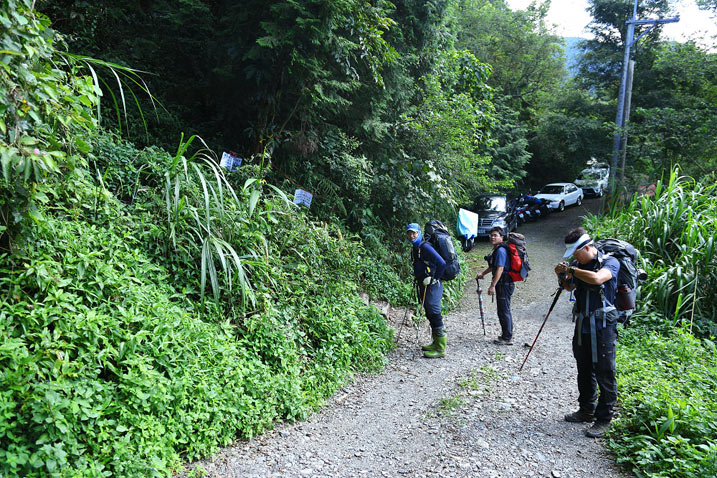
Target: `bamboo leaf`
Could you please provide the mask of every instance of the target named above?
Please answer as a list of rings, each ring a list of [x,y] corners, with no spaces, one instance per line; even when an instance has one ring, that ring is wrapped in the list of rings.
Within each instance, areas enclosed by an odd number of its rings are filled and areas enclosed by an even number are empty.
[[[203,191],[203,195],[205,210],[206,226],[208,232],[210,229],[210,199],[208,191],[206,182],[203,174],[195,164],[191,164],[196,173],[200,181]]]
[[[259,199],[261,194],[261,190],[255,189],[257,190],[253,190],[250,196],[249,202],[249,206],[248,217],[252,217],[255,207]]]

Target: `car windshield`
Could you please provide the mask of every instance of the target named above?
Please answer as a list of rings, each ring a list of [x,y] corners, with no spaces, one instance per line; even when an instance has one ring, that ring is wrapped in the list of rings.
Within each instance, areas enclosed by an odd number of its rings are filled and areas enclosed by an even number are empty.
[[[595,170],[592,170],[588,171],[582,171],[578,177],[579,180],[598,180],[602,178],[602,173],[599,171]]]
[[[484,197],[478,197],[475,202],[474,206],[476,210],[485,211],[506,212],[506,198],[503,196],[486,196]]]
[[[541,194],[559,194],[563,192],[563,186],[557,185],[548,185],[544,187],[538,192]]]

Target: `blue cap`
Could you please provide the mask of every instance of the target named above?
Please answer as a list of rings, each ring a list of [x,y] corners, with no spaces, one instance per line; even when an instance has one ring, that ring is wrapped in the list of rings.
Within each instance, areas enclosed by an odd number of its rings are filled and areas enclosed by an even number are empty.
[[[406,231],[414,231],[420,234],[421,233],[421,229],[420,226],[416,223],[411,223],[407,225]]]

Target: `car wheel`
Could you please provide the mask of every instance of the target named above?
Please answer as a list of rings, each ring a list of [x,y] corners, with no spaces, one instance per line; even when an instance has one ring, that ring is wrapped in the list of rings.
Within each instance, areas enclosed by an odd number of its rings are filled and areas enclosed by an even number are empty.
[[[560,201],[559,205],[558,206],[558,211],[560,211],[560,212],[564,211],[565,207],[564,201]]]
[[[580,196],[578,196],[576,203],[579,207],[582,203],[582,197]]]

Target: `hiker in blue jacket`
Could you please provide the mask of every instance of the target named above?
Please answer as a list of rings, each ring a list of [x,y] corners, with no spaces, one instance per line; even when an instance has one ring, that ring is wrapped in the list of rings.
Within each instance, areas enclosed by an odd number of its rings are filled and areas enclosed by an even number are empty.
[[[442,278],[446,265],[444,260],[429,242],[424,241],[420,226],[414,222],[407,226],[407,237],[412,246],[411,257],[413,262],[414,276],[417,286],[418,300],[422,302],[425,312],[430,324],[433,340],[431,344],[422,346],[425,358],[439,358],[445,356],[446,342],[446,335],[441,312],[441,301],[443,290]]]
[[[488,273],[492,273],[492,278],[491,283],[488,289],[488,295],[494,295],[498,298],[497,309],[497,313],[501,329],[501,335],[493,341],[498,345],[513,345],[513,320],[510,308],[511,304],[511,299],[515,286],[509,275],[509,263],[508,250],[505,246],[505,236],[502,227],[494,227],[489,232],[489,241],[493,247],[493,251],[490,255],[486,256],[488,263],[488,267],[476,276],[476,280],[483,279]]]
[[[574,257],[573,263],[561,262],[554,268],[561,285],[567,290],[575,290],[576,301],[572,314],[576,322],[572,346],[577,368],[577,377],[579,410],[564,417],[567,422],[595,422],[585,433],[589,438],[601,437],[609,428],[617,398],[616,361],[617,322],[618,312],[614,305],[620,264],[616,258],[601,254],[584,228],[576,228],[565,237],[566,250],[564,258]],[[600,391],[598,398],[597,387]]]

